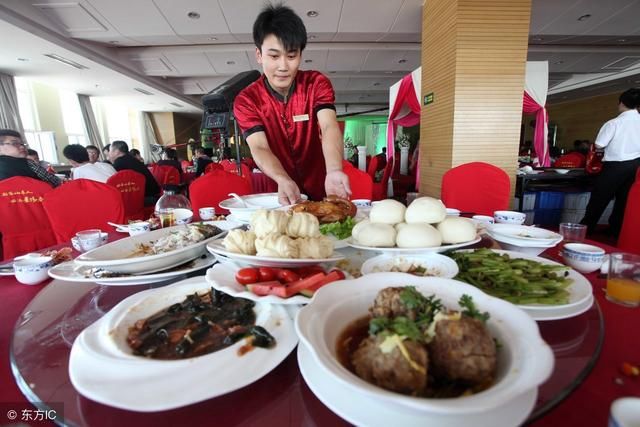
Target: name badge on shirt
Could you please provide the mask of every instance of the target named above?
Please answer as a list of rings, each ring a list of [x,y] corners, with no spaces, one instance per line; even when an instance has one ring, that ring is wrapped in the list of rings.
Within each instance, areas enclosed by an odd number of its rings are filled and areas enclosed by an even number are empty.
[[[294,115],[293,117],[293,121],[296,122],[308,121],[309,119],[309,115],[307,114],[303,114],[301,115]]]

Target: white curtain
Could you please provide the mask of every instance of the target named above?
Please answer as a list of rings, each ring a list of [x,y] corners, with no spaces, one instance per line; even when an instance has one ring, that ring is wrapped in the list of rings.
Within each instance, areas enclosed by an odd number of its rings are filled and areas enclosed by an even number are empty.
[[[0,73],[0,127],[17,131],[24,135],[23,128],[19,113],[17,95],[13,76]]]
[[[140,151],[143,158],[148,160],[148,163],[154,163],[160,160],[162,151],[160,144],[158,142],[151,118],[150,114],[147,112],[139,112],[139,117],[141,144]]]
[[[87,136],[91,145],[98,147],[101,153],[104,146],[101,139],[97,122],[91,103],[90,97],[87,95],[78,94],[78,99]]]

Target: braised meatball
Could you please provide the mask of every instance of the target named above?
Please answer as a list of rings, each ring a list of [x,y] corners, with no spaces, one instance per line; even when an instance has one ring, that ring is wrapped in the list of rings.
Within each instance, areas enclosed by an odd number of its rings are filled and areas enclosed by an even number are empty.
[[[418,367],[413,367],[402,354],[397,345],[390,353],[383,353],[378,346],[384,341],[384,337],[379,335],[375,337],[369,337],[362,341],[357,350],[350,356],[357,375],[366,381],[377,385],[383,388],[401,393],[414,395],[422,393],[425,388],[427,381],[428,354],[426,348],[421,344],[408,340],[402,341],[411,359]]]
[[[461,320],[440,320],[436,325],[434,338],[428,346],[432,363],[431,368],[435,375],[453,380],[460,380],[475,384],[491,381],[495,375],[496,365],[496,349],[495,344],[485,325],[478,319],[462,316]]]
[[[417,310],[407,308],[400,296],[405,289],[404,287],[388,287],[378,292],[374,304],[369,310],[373,318],[374,317],[382,317],[393,318],[399,316],[403,316],[412,320],[416,319],[418,312]]]

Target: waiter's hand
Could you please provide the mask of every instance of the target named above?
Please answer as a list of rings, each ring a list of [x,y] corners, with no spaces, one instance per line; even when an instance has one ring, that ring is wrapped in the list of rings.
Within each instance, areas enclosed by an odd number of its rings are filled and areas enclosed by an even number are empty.
[[[352,193],[349,182],[348,176],[344,172],[340,170],[328,172],[325,181],[325,190],[327,195],[335,195],[339,197],[348,199]]]
[[[278,181],[278,200],[280,204],[285,206],[295,204],[301,202],[301,196],[300,191],[297,185],[293,180],[289,179],[285,179]]]

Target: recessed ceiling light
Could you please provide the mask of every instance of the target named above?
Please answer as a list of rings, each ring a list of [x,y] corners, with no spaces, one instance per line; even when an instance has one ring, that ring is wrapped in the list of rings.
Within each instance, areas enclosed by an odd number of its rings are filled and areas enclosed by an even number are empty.
[[[393,74],[393,71],[385,71],[385,74]]]
[[[626,42],[627,40],[628,39],[620,38],[622,39],[618,39],[617,42],[622,43]]]
[[[18,61],[25,62],[29,61],[29,59],[25,58],[17,58]]]
[[[576,20],[580,21],[584,21],[590,18],[592,16],[589,14],[585,14],[581,16]]]
[[[314,62],[310,59],[305,59],[304,62],[307,63],[311,63]]]
[[[213,37],[208,37],[208,40],[211,41],[217,41],[218,39],[219,38],[215,37],[211,36]]]
[[[191,19],[198,19],[200,18],[200,14],[198,12],[192,11],[187,14],[187,16]]]
[[[403,64],[407,62],[407,60],[405,59],[401,59],[397,62],[400,64]]]
[[[64,64],[81,70],[88,69],[89,67],[83,65],[71,60],[56,54],[45,54],[43,55],[59,62]]]
[[[311,18],[315,18],[315,17],[319,16],[319,14],[318,12],[314,10],[309,10],[306,15]]]
[[[229,65],[235,65],[235,61],[226,61],[226,64]]]
[[[309,34],[308,39],[313,40],[317,38],[317,36],[315,35],[310,35]]]

